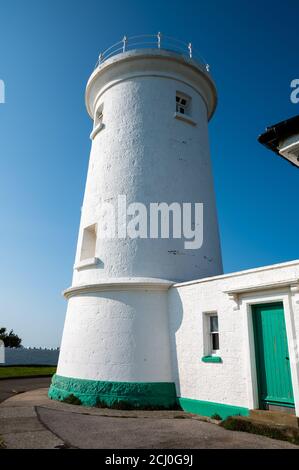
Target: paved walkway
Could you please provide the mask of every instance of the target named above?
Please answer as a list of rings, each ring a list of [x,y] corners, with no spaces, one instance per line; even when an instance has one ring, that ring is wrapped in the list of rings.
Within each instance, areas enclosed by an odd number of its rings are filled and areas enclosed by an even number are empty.
[[[174,448],[185,449],[199,448],[204,449],[227,448],[269,448],[274,449],[299,448],[289,443],[251,434],[227,431],[215,424],[203,421],[197,416],[178,411],[123,411],[82,407],[51,401],[47,396],[47,389],[38,389],[15,396],[7,400],[0,405],[0,432],[4,438],[7,448],[16,449],[71,448],[106,449],[147,448],[170,449]]]
[[[0,379],[0,403],[5,400],[17,394],[36,389],[49,387],[51,381],[51,377],[43,377],[39,378],[29,378],[7,379]]]

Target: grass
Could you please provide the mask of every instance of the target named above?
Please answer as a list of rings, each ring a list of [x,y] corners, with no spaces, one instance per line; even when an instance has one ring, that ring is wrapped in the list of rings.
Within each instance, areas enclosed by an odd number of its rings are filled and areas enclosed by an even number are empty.
[[[0,366],[0,378],[17,378],[21,377],[42,376],[47,376],[54,375],[56,371],[56,366]]]
[[[240,419],[240,420],[229,417],[219,425],[228,430],[245,432],[260,435],[271,438],[290,442],[294,444],[299,445],[299,429],[282,426],[278,426],[270,425],[259,423],[254,423],[248,420],[248,421]]]

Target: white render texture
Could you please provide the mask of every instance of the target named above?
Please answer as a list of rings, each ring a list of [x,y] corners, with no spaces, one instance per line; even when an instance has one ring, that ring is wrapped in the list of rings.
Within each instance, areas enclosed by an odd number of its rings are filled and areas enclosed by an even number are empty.
[[[172,382],[167,301],[167,288],[175,281],[182,281],[223,273],[208,140],[208,121],[216,108],[216,93],[213,81],[204,69],[193,61],[185,59],[180,55],[160,50],[139,50],[117,55],[96,69],[87,84],[86,95],[87,110],[94,121],[94,128],[91,134],[92,144],[80,225],[72,286],[66,293],[69,301],[57,374],[69,377],[110,381]],[[102,239],[100,235],[106,220],[101,208],[103,203],[108,202],[117,206],[118,195],[126,195],[127,204],[138,202],[149,207],[149,203],[204,203],[204,241],[201,250],[184,249],[184,239],[118,239]],[[176,92],[184,93],[192,99],[189,120],[176,119]]]
[[[96,292],[92,294],[70,297],[69,302],[62,348],[58,370],[58,374],[69,377],[107,381],[134,382],[172,382],[167,307],[167,296],[164,291],[132,290]]]
[[[87,86],[86,99],[88,109],[93,117],[99,107],[103,105],[103,119],[102,128],[93,139],[80,225],[76,264],[80,261],[81,250],[84,228],[97,223],[98,237],[95,256],[100,261],[90,270],[74,270],[73,285],[101,282],[102,278],[140,276],[183,281],[222,273],[222,265],[208,139],[208,118],[215,106],[215,94],[213,82],[201,68],[191,65],[178,55],[155,50],[121,54],[106,62],[94,72]],[[117,205],[118,195],[126,195],[127,203],[138,202],[145,204],[149,208],[149,203],[198,202],[204,204],[204,243],[200,250],[184,249],[184,239],[100,239],[100,234],[105,223],[101,208],[103,201]],[[175,118],[176,91],[182,92],[191,97],[191,113],[195,126]]]

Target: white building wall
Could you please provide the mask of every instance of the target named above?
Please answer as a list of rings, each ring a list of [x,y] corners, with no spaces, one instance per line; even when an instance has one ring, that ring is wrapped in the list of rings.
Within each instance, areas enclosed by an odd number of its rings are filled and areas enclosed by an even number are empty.
[[[73,285],[100,282],[104,279],[129,276],[168,279],[178,282],[222,273],[222,265],[214,191],[211,169],[208,135],[208,95],[204,87],[213,87],[211,78],[198,69],[193,70],[180,56],[161,52],[146,52],[140,55],[132,53],[121,54],[112,60],[112,64],[106,63],[92,76],[87,87],[87,100],[89,112],[93,118],[98,108],[103,106],[103,127],[93,138],[79,233],[76,260],[76,266],[79,262],[84,228],[97,223],[98,237],[95,256],[100,260],[98,264],[88,269],[74,270]],[[183,237],[179,239],[168,238],[104,239],[100,238],[109,215],[101,212],[102,203],[108,202],[116,208],[118,195],[126,195],[127,204],[141,202],[149,209],[150,203],[164,202],[168,204],[173,202],[204,203],[204,243],[200,250],[185,249]],[[193,124],[175,118],[177,91],[187,94],[191,99],[191,109],[190,114]]]
[[[253,338],[248,336],[248,314],[250,318],[250,304],[282,300],[284,305],[294,393],[297,414],[299,415],[298,390],[298,355],[297,342],[299,338],[299,313],[298,296],[299,262],[295,261],[211,278],[174,285],[169,291],[169,315],[172,363],[177,392],[180,397],[250,408],[258,408],[256,392],[256,377],[254,377],[254,355]],[[219,321],[220,355],[223,363],[203,363],[202,358],[206,353],[204,345],[203,316],[204,312],[217,312]],[[226,291],[239,290],[239,295],[235,294],[235,301]],[[291,323],[294,327],[291,332]]]
[[[216,93],[212,78],[201,66],[177,54],[160,50],[142,50],[120,54],[104,62],[91,76],[86,89],[86,103],[89,114],[95,120],[89,166],[82,210],[72,287],[69,291],[81,287],[89,292],[74,292],[69,297],[68,311],[62,340],[58,371],[59,376],[105,381],[172,382],[167,314],[167,288],[154,291],[151,285],[158,280],[163,288],[164,281],[180,281],[223,273],[208,140],[208,121],[216,107]],[[116,236],[111,239],[103,238],[105,222],[111,220],[111,211],[101,212],[103,202],[113,204],[116,214],[118,195],[125,195],[128,203],[143,203],[149,211],[149,203],[204,203],[204,244],[199,250],[189,250],[184,247],[184,238],[121,238]],[[187,94],[191,99],[191,123],[175,117],[177,91]],[[81,260],[82,246],[86,227],[88,231],[86,239],[91,244],[83,251],[90,254],[95,232],[97,236],[94,256],[85,260]],[[99,106],[103,115],[102,125],[98,129],[96,117]],[[143,279],[144,287],[135,291],[135,283]],[[105,292],[109,283],[109,295]]]
[[[104,381],[133,382],[172,382],[167,309],[167,292],[151,291],[150,286],[146,289],[142,290],[121,291],[115,286],[112,291],[90,293],[71,297],[69,301],[59,365],[57,372],[61,376]]]

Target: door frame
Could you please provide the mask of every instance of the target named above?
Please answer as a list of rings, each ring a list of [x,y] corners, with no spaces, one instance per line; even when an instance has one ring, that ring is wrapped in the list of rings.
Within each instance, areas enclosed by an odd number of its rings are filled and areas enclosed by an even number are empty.
[[[288,343],[283,302],[269,302],[271,303],[253,304],[251,306],[253,327],[254,331],[255,352],[257,367],[257,376],[259,396],[259,408],[266,410],[272,408],[267,408],[267,404],[282,408],[295,409],[294,395],[292,383]],[[273,333],[273,327],[276,335],[277,333],[280,337],[281,356],[276,358],[284,365],[281,374],[285,374],[278,380],[275,371],[275,365],[272,361],[266,365],[264,362],[267,353],[273,354],[273,343],[269,332]],[[265,379],[265,375],[270,372],[270,368],[274,381],[273,386],[279,388],[283,387],[284,393],[283,397],[287,396],[291,398],[287,404],[284,400],[286,400],[275,393],[273,395],[270,391],[270,395],[274,401],[263,400],[262,385]],[[266,314],[269,330],[267,330],[267,341],[264,341],[263,322],[257,320],[262,309]],[[269,396],[268,386],[264,392]],[[279,326],[277,330],[277,323],[273,323],[274,320],[277,320]],[[283,351],[285,346],[288,351]],[[287,383],[288,389],[285,388]],[[282,380],[283,384],[279,382]]]
[[[255,344],[252,315],[253,315],[251,305],[274,303],[277,302],[282,302],[283,306],[286,328],[287,339],[289,351],[290,361],[291,376],[294,398],[296,416],[299,416],[299,373],[298,350],[296,339],[296,333],[294,321],[294,315],[293,311],[291,293],[289,289],[280,290],[274,289],[269,291],[250,292],[252,293],[240,295],[239,301],[240,311],[242,315],[244,323],[246,364],[247,379],[248,401],[250,409],[259,409],[259,399],[257,373],[256,362]]]

